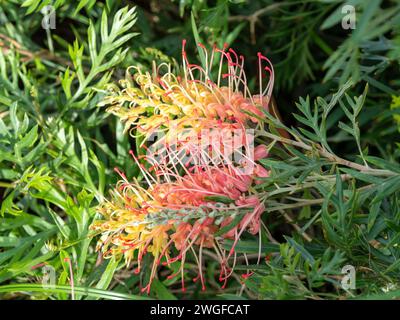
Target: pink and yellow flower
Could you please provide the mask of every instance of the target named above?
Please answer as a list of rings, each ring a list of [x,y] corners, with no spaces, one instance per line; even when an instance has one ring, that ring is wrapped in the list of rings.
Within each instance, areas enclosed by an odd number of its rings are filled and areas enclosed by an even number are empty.
[[[144,289],[149,290],[157,268],[162,261],[167,265],[180,259],[182,271],[186,254],[194,245],[203,248],[218,248],[217,242],[224,238],[234,239],[235,243],[246,229],[253,234],[258,233],[260,215],[263,211],[263,207],[256,195],[252,195],[250,189],[253,182],[251,176],[237,175],[228,168],[202,167],[186,173],[183,177],[165,173],[155,178],[142,169],[151,183],[146,189],[136,180],[132,183],[127,182],[125,175],[120,173],[123,178],[112,193],[112,199],[102,203],[98,210],[105,219],[96,221],[91,228],[100,231],[102,235],[99,245],[105,257],[123,254],[128,265],[134,258],[138,264],[137,272],[140,271],[142,258],[147,253],[151,253],[154,257],[150,283]],[[222,258],[221,263],[223,269],[227,268],[229,258],[233,253],[234,245],[226,257],[224,250],[216,249]],[[172,259],[170,255],[172,245],[178,251],[178,255]],[[201,259],[199,256],[199,277],[203,283]],[[234,225],[230,225],[238,216],[242,218]],[[182,288],[184,288],[184,279],[182,275]],[[222,198],[226,203],[218,202]]]
[[[127,263],[137,262],[137,273],[141,270],[143,257],[149,252],[154,258],[149,283],[142,289],[148,292],[160,264],[167,265],[180,261],[179,271],[169,277],[180,275],[184,291],[184,262],[188,254],[194,255],[198,268],[198,275],[194,280],[199,279],[204,287],[202,248],[213,248],[220,259],[221,267],[220,281],[225,283],[232,273],[236,259],[235,247],[243,232],[258,234],[264,207],[253,187],[270,175],[257,161],[268,156],[268,149],[262,145],[257,146],[250,157],[239,149],[249,150],[251,145],[247,132],[248,128],[263,129],[263,117],[268,108],[271,97],[274,75],[272,66],[267,58],[258,53],[260,91],[251,95],[243,68],[244,59],[232,50],[213,48],[210,57],[204,46],[200,45],[206,58],[204,67],[188,63],[184,41],[182,50],[183,64],[182,78],[173,74],[169,65],[161,64],[151,75],[136,68],[128,69],[127,78],[121,82],[122,90],[113,90],[101,104],[109,106],[107,110],[121,118],[127,131],[148,137],[157,132],[164,132],[165,136],[147,147],[145,143],[140,146],[147,149],[147,155],[138,158],[131,152],[135,162],[141,170],[142,180],[129,182],[123,173],[118,171],[122,179],[112,192],[112,198],[103,202],[97,210],[104,217],[91,226],[101,234],[98,248],[102,250],[104,257],[123,255]],[[203,135],[204,130],[215,130],[222,133],[217,140],[222,143],[207,145],[208,137]],[[222,239],[233,239],[233,246],[227,251],[221,245]],[[231,161],[230,156],[238,152],[244,157],[239,161]],[[239,137],[225,134],[225,130],[239,130]],[[250,164],[254,167],[251,172],[241,172],[240,168]],[[269,80],[263,90],[263,71],[269,75]],[[218,71],[216,81],[210,79],[215,67]],[[135,73],[131,76],[130,69],[136,69]]]
[[[137,130],[137,134],[144,134],[148,136],[157,131],[168,132],[171,127],[178,131],[189,128],[199,132],[204,128],[240,128],[249,124],[258,124],[263,116],[263,110],[267,110],[271,97],[274,78],[273,68],[269,60],[260,53],[258,54],[259,68],[259,93],[251,94],[247,84],[247,79],[243,68],[244,62],[243,56],[238,56],[233,49],[219,49],[214,47],[210,55],[204,46],[200,45],[206,58],[205,67],[189,63],[185,50],[185,40],[182,47],[183,68],[183,77],[177,76],[171,71],[171,65],[162,64],[155,68],[151,74],[134,67],[128,69],[125,80],[120,81],[121,89],[113,87],[110,95],[105,98],[101,105],[108,105],[107,111],[116,115],[124,122],[126,130]],[[269,74],[269,80],[263,88],[263,72]],[[216,67],[218,71],[214,82],[211,75]],[[131,70],[135,70],[132,76]]]

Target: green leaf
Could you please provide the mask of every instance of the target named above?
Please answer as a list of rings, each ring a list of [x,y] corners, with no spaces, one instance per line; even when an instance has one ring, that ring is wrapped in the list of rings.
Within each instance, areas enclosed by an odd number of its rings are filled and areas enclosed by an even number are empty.
[[[133,295],[122,293],[92,288],[82,287],[76,286],[74,289],[75,294],[96,298],[112,300],[150,300],[150,298],[142,296]],[[6,285],[0,286],[0,292],[28,292],[53,294],[57,294],[62,293],[71,294],[71,287],[63,285],[57,285],[52,288],[43,288],[43,284],[13,284],[11,285]]]
[[[107,289],[113,278],[114,274],[116,271],[119,263],[119,259],[114,258],[113,256],[108,262],[107,266],[102,275],[96,286],[97,289],[103,289],[103,290]]]

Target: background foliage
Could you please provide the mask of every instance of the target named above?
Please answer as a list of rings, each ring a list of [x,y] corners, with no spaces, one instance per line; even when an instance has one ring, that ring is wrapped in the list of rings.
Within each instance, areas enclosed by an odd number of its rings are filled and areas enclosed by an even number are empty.
[[[140,284],[147,275],[136,275],[119,261],[101,259],[95,249],[96,239],[89,234],[88,227],[96,216],[95,207],[119,178],[112,171],[116,165],[130,177],[138,173],[127,152],[136,142],[122,133],[122,125],[97,105],[104,95],[105,84],[122,78],[126,67],[134,64],[150,69],[152,61],[180,62],[180,45],[183,37],[189,40],[189,53],[194,61],[198,55],[194,44],[200,41],[208,45],[227,43],[245,56],[248,75],[253,75],[251,85],[256,85],[256,54],[260,50],[274,62],[277,79],[274,94],[282,122],[271,117],[263,141],[274,144],[270,157],[262,163],[273,172],[271,177],[258,187],[265,201],[264,228],[261,236],[264,261],[258,266],[252,264],[258,251],[258,238],[249,237],[239,243],[238,250],[247,256],[251,266],[240,266],[226,289],[222,291],[216,281],[218,264],[210,253],[206,262],[208,289],[202,293],[198,284],[192,284],[184,295],[176,282],[161,277],[154,284],[150,297],[163,299],[192,298],[325,299],[400,298],[400,192],[400,113],[399,67],[400,57],[400,5],[397,1],[369,0],[248,1],[234,0],[128,1],[0,0],[0,298],[6,299],[142,299]],[[340,284],[342,267],[348,263],[357,268],[356,290],[343,290]],[[356,29],[344,30],[341,26],[343,4],[356,6]],[[56,29],[46,31],[41,26],[43,16],[39,10],[52,3],[56,11]],[[42,287],[43,269],[48,264],[56,269],[56,287]],[[256,271],[247,280],[240,277],[240,269]],[[290,140],[279,134],[277,129],[283,129],[292,136]],[[70,284],[73,277],[74,293],[72,297]]]

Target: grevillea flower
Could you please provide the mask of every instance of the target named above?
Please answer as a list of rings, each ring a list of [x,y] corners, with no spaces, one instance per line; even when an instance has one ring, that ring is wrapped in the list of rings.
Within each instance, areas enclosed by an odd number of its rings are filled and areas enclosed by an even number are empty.
[[[157,131],[168,132],[171,127],[178,132],[183,129],[191,128],[198,132],[205,128],[240,128],[250,123],[257,124],[263,115],[262,110],[267,110],[271,97],[274,78],[273,68],[269,60],[258,52],[259,74],[259,93],[251,94],[247,84],[247,79],[243,68],[244,58],[231,49],[213,47],[210,55],[203,45],[199,45],[205,57],[205,67],[189,63],[185,50],[185,39],[182,48],[183,70],[183,76],[176,76],[171,70],[171,66],[164,63],[159,65],[151,74],[134,67],[128,69],[126,79],[120,81],[122,90],[115,86],[111,87],[111,94],[100,104],[109,106],[107,110],[124,120],[126,130],[131,129],[147,136]],[[212,80],[212,74],[215,68],[218,70],[216,80]],[[264,87],[263,79],[266,74],[270,76]],[[135,70],[132,76],[131,69]]]
[[[150,152],[164,154],[166,148],[175,149],[176,153],[174,158],[190,155],[190,160],[181,162],[195,164],[198,156],[204,156],[204,147],[213,149],[209,161],[215,165],[219,159],[246,175],[255,169],[264,178],[265,174],[254,162],[253,145],[247,130],[264,128],[263,112],[268,110],[274,79],[273,67],[268,59],[258,52],[259,80],[259,91],[252,95],[247,85],[247,78],[243,68],[244,58],[231,49],[213,47],[210,54],[203,45],[199,45],[205,58],[204,68],[189,62],[185,50],[185,41],[183,41],[182,54],[183,76],[175,75],[171,70],[171,66],[164,63],[154,68],[153,73],[143,72],[137,67],[128,68],[126,78],[120,81],[122,89],[115,86],[110,87],[110,93],[100,105],[108,105],[107,111],[117,115],[125,124],[125,130],[129,130],[133,136],[145,135],[141,147],[150,141]],[[212,80],[212,73],[216,73],[216,79]],[[268,82],[262,79],[268,75]],[[131,75],[131,69],[136,71]],[[255,138],[254,132],[250,137]]]
[[[159,265],[168,265],[180,261],[179,271],[169,277],[180,276],[185,291],[184,262],[188,254],[194,255],[199,271],[194,280],[200,279],[204,290],[203,265],[203,248],[213,248],[221,262],[220,281],[225,285],[234,268],[236,261],[235,245],[245,231],[254,234],[259,233],[261,218],[264,207],[253,186],[270,175],[257,161],[268,156],[268,147],[261,145],[254,148],[254,136],[246,131],[251,128],[263,128],[263,115],[268,109],[273,83],[273,69],[268,59],[259,53],[259,77],[260,91],[253,95],[249,91],[243,67],[244,59],[233,51],[214,47],[209,57],[207,50],[201,45],[205,58],[205,68],[188,63],[183,42],[183,62],[183,77],[172,74],[170,65],[161,64],[152,75],[137,69],[133,76],[128,68],[127,79],[121,82],[123,90],[115,90],[101,103],[109,106],[108,110],[125,121],[126,129],[149,137],[156,132],[163,132],[167,134],[148,146],[141,144],[147,151],[146,155],[137,157],[131,152],[135,162],[140,169],[142,179],[131,182],[116,168],[122,179],[112,193],[112,198],[102,203],[97,210],[103,215],[103,220],[96,221],[91,227],[102,234],[98,247],[105,257],[123,255],[127,263],[137,262],[137,273],[141,270],[143,257],[149,252],[153,257],[150,280],[143,290],[148,292]],[[231,250],[226,250],[221,244],[222,239],[233,239]],[[263,90],[263,70],[269,75],[269,80]],[[212,81],[213,68],[218,68],[217,79]],[[239,169],[250,165],[252,170],[243,171]],[[230,156],[240,154],[239,160],[234,157],[233,162]],[[213,140],[213,132],[218,132],[218,138]],[[241,133],[231,135],[232,130]]]
[[[258,198],[251,191],[252,177],[244,175],[237,175],[227,167],[212,167],[202,166],[192,167],[181,176],[162,165],[151,167],[156,174],[152,174],[141,165],[142,172],[146,181],[146,189],[136,180],[130,184],[123,173],[116,169],[123,178],[112,193],[112,199],[101,204],[98,209],[105,219],[99,220],[92,225],[92,229],[100,231],[102,235],[99,244],[105,257],[123,254],[128,264],[134,259],[138,262],[137,273],[141,268],[142,257],[147,253],[151,253],[154,258],[149,284],[143,289],[149,291],[158,266],[162,263],[166,265],[181,260],[180,272],[183,273],[185,257],[189,252],[194,254],[198,263],[199,277],[204,288],[202,268],[202,248],[214,248],[221,259],[221,273],[220,280],[225,282],[230,274],[229,258],[234,252],[234,248],[242,233],[246,230],[253,234],[257,234],[259,230],[260,216],[264,209]],[[222,249],[218,241],[224,238],[234,239],[234,244],[228,253]],[[182,288],[184,289],[184,275],[181,274]],[[196,246],[200,249],[198,255],[192,246]],[[176,257],[171,257],[171,251],[177,252]]]

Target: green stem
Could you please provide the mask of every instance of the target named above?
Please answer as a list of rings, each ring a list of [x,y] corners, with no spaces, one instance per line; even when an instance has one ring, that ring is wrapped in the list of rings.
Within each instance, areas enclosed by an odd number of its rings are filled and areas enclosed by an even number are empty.
[[[310,146],[301,141],[296,141],[278,136],[267,132],[259,131],[258,134],[280,142],[304,149],[304,150],[311,151],[316,150],[319,154],[319,155],[335,163],[352,168],[361,172],[367,173],[372,175],[381,176],[391,176],[398,175],[398,173],[393,172],[389,170],[377,169],[373,169],[367,166],[363,165],[344,159],[333,154],[324,149],[320,145],[317,149]]]
[[[9,183],[0,181],[0,187],[7,188],[13,188],[16,186],[12,183]]]

